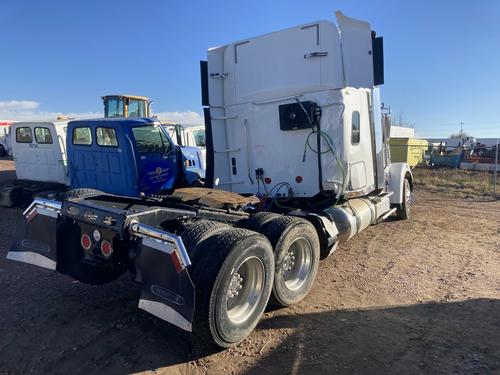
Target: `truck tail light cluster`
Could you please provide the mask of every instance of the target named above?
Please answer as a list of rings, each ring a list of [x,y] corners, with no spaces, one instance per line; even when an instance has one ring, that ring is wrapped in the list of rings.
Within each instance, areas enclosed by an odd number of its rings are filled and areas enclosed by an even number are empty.
[[[106,240],[103,240],[100,247],[102,255],[107,258],[108,258],[112,255],[113,251],[113,250],[112,246],[110,242]]]
[[[110,242],[106,240],[102,240],[100,244],[100,250],[102,255],[106,258],[112,257],[111,256],[113,252],[113,248]],[[92,240],[90,236],[88,234],[84,233],[81,237],[81,245],[84,250],[88,252],[92,247]],[[100,233],[98,236],[95,230],[93,236],[96,242],[99,242],[100,238]]]
[[[81,236],[81,245],[82,247],[85,251],[89,251],[92,245],[92,243],[89,235],[85,233]]]

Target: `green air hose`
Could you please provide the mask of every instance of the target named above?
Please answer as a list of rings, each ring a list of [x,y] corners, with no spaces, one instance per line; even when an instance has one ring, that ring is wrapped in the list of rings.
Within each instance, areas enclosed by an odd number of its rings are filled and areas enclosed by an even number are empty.
[[[341,194],[344,190],[345,178],[345,172],[344,168],[342,164],[339,160],[334,150],[333,142],[330,136],[324,132],[320,130],[319,134],[328,146],[328,149],[324,151],[320,151],[320,154],[325,154],[331,152],[337,163],[342,173],[342,185],[341,183],[342,190],[337,195],[337,199],[334,205],[337,205],[340,199]],[[313,152],[317,154],[319,152],[313,148],[310,144],[309,140],[311,136],[317,133],[317,130],[313,129],[309,134],[306,139],[305,146],[304,144],[303,162],[305,162],[307,150],[309,148]]]
[[[337,195],[337,199],[334,205],[337,205],[340,199],[341,194],[344,190],[345,182],[345,171],[334,150],[333,142],[330,136],[324,132],[320,128],[321,106],[320,109],[319,115],[316,119],[316,131],[314,125],[314,124],[309,114],[302,104],[297,96],[295,99],[307,117],[312,130],[307,137],[304,147],[303,160],[301,161],[305,162],[307,148],[318,155],[318,162],[320,186],[320,189],[322,189],[320,155],[325,154],[331,152],[341,170],[342,174],[342,181],[341,186],[342,190]],[[317,144],[318,150],[314,150],[309,141],[310,137],[315,134],[317,135]],[[320,151],[320,139],[322,138],[328,146],[328,150],[324,151]]]

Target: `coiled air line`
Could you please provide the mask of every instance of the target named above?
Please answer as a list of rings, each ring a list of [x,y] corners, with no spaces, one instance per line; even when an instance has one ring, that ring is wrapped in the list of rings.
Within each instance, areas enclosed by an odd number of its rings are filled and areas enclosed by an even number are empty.
[[[326,195],[322,183],[323,177],[322,170],[321,155],[331,152],[337,163],[342,173],[341,192],[336,193],[337,197],[335,204],[336,206],[340,199],[341,194],[344,190],[345,178],[345,171],[334,150],[333,141],[329,135],[321,130],[320,126],[321,114],[322,114],[321,107],[315,104],[312,110],[312,118],[302,104],[298,98],[295,98],[297,102],[306,115],[308,121],[311,126],[312,130],[308,135],[305,142],[302,162],[305,162],[308,147],[313,152],[317,154],[318,170],[319,187],[321,195]],[[310,137],[314,134],[316,134],[317,150],[314,149],[310,144]],[[323,139],[328,146],[328,150],[321,151],[321,139]]]

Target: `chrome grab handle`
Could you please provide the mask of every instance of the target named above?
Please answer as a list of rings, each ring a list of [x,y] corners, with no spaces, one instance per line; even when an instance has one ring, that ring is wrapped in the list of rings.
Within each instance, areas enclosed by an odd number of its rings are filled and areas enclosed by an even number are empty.
[[[128,227],[131,233],[138,236],[145,236],[174,244],[181,261],[184,267],[187,267],[191,265],[190,259],[181,237],[158,229],[148,225],[142,224],[136,221],[132,221]]]
[[[41,206],[42,208],[46,208],[58,211],[60,211],[62,207],[62,202],[41,198],[37,198],[33,200],[33,201],[23,213],[25,216],[31,212],[33,208],[37,206]]]

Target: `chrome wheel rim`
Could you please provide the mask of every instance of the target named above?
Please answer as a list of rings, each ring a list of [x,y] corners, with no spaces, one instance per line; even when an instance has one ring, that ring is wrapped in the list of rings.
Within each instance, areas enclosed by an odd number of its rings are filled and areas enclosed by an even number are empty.
[[[232,274],[227,293],[227,299],[226,306],[228,319],[234,324],[240,324],[246,321],[252,314],[256,308],[263,294],[265,279],[265,270],[264,265],[259,258],[254,256],[246,258],[237,268]]]
[[[297,237],[289,247],[281,264],[281,270],[285,286],[290,290],[296,290],[302,287],[307,280],[311,270],[312,262],[312,245],[305,237]]]

